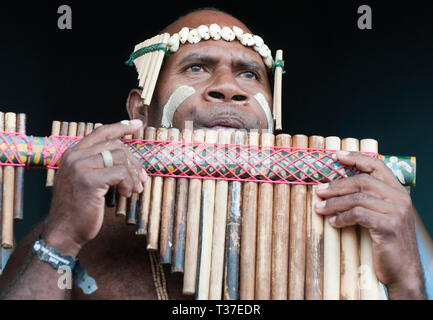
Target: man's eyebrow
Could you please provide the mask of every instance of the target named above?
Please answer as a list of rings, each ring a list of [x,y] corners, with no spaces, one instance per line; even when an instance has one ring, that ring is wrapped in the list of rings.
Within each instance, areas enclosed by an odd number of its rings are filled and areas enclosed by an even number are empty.
[[[208,55],[193,53],[188,55],[181,60],[178,64],[180,65],[184,65],[192,62],[203,63],[216,64],[219,60],[216,58]],[[257,62],[253,60],[236,59],[233,64],[236,67],[241,68],[245,68],[259,73],[266,74],[265,69]]]
[[[196,62],[209,63],[214,64],[218,62],[218,59],[215,58],[207,55],[193,53],[189,55],[188,55],[181,60],[178,64],[181,65],[187,64],[191,62]]]
[[[249,60],[239,59],[234,62],[234,65],[241,68],[245,68],[254,71],[264,74],[266,74],[266,72],[264,68],[257,62],[253,60]]]

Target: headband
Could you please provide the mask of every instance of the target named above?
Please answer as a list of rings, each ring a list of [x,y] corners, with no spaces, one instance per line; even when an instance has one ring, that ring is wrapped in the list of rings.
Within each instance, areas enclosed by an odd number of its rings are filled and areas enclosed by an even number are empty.
[[[246,47],[250,47],[254,50],[261,56],[266,67],[274,72],[274,83],[273,106],[272,112],[276,130],[282,130],[281,117],[281,101],[282,79],[284,64],[282,50],[277,50],[274,61],[271,51],[260,36],[244,32],[241,28],[234,26],[232,28],[225,26],[222,27],[216,24],[202,25],[196,28],[183,27],[179,32],[171,35],[167,33],[161,34],[137,44],[126,63],[130,66],[134,65],[138,73],[139,87],[142,88],[142,97],[145,105],[149,106],[151,101],[163,60],[165,56],[169,56],[178,51],[181,44],[196,44],[202,41],[213,40],[222,40],[230,42],[236,40]]]

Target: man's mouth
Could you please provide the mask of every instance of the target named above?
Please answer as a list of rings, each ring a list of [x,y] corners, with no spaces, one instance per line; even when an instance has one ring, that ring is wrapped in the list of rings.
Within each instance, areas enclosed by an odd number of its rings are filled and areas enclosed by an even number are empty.
[[[208,128],[216,130],[236,130],[241,129],[246,127],[241,121],[235,118],[231,118],[229,119],[218,119],[210,121],[206,126]]]

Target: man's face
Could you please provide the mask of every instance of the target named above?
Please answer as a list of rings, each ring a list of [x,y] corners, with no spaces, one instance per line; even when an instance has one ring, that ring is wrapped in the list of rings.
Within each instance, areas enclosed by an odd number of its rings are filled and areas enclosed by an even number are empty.
[[[185,128],[185,121],[193,121],[194,128],[221,128],[268,129],[271,101],[271,92],[267,73],[261,56],[252,49],[244,46],[237,40],[230,42],[222,40],[203,40],[197,44],[185,44],[180,46],[179,50],[166,59],[158,79],[158,84],[149,111],[148,125],[160,127],[164,108],[175,90],[183,85],[194,89],[194,93],[184,100],[177,108],[172,118],[172,126],[181,129]],[[201,24],[217,23],[221,26],[233,27],[233,21],[216,21],[215,17],[211,22],[201,22]],[[183,26],[198,27],[184,22]],[[265,98],[260,100],[257,95],[261,95]],[[264,109],[268,108],[268,118]],[[245,27],[239,26],[247,32]]]

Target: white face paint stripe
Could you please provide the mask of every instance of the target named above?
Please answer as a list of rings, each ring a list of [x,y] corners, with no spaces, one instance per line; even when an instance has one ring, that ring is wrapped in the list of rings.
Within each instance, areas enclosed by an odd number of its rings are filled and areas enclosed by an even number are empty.
[[[187,86],[180,86],[172,93],[167,102],[164,106],[162,115],[161,126],[167,128],[172,127],[173,117],[174,119],[174,114],[181,103],[182,103],[195,92],[194,88]]]
[[[266,99],[262,93],[257,93],[254,97],[258,102],[262,108],[266,116],[267,121],[268,125],[269,132],[273,132],[273,119],[269,105]]]

